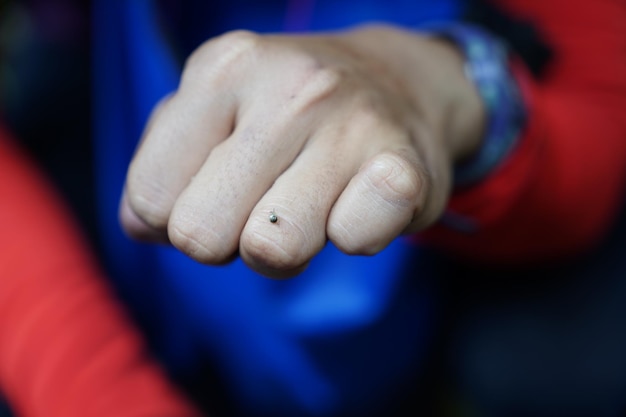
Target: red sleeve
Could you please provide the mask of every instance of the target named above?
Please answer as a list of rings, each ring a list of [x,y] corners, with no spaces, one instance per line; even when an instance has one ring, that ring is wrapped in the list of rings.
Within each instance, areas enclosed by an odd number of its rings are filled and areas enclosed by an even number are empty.
[[[161,371],[145,354],[140,338],[115,302],[63,207],[47,185],[0,131],[0,262],[0,389],[18,415],[24,417],[188,417],[197,415],[167,381]]]
[[[574,254],[597,243],[609,228],[623,202],[626,179],[626,3],[622,0],[501,0],[497,2],[513,14],[535,23],[556,53],[545,77],[539,81],[533,80],[522,71],[517,74],[530,107],[530,120],[516,150],[500,168],[478,185],[453,195],[450,204],[450,211],[476,220],[478,227],[475,233],[459,233],[438,225],[424,234],[424,240],[471,259],[490,262],[534,261]]]

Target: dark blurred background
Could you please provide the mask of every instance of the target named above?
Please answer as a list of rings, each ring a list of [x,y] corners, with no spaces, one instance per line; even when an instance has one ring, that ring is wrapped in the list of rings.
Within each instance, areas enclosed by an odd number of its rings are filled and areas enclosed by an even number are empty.
[[[90,35],[89,31],[90,9],[88,1],[66,0],[0,0],[0,118],[36,160],[52,180],[71,206],[84,229],[92,238],[95,234],[91,141],[90,56]]]

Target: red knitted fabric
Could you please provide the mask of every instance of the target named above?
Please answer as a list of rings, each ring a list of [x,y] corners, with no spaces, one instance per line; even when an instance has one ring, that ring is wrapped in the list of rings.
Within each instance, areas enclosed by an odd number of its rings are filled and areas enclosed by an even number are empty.
[[[79,234],[53,190],[0,129],[0,331],[0,389],[19,417],[185,417],[197,415],[168,382],[158,367],[146,356],[139,336],[113,298]]]
[[[522,72],[518,73],[530,105],[530,123],[515,152],[496,172],[480,184],[468,190],[455,193],[450,205],[452,211],[477,220],[479,232],[465,234],[438,226],[424,233],[422,239],[469,259],[490,262],[531,262],[574,254],[593,245],[600,240],[612,223],[623,201],[626,178],[626,3],[622,0],[499,0],[513,14],[535,22],[555,50],[555,56],[546,77],[540,81],[532,80]]]

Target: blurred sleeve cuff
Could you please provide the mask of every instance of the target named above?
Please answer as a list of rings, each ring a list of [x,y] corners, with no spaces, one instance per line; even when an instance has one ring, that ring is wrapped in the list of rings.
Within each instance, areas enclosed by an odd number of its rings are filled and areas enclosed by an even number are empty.
[[[485,180],[488,176],[494,175],[517,148],[527,123],[528,109],[517,78],[512,68],[509,48],[505,42],[493,34],[477,26],[463,23],[454,22],[429,25],[426,29],[431,35],[445,38],[457,46],[465,57],[465,75],[475,85],[487,112],[485,131],[481,147],[474,155],[454,166],[454,180],[455,194],[461,193],[465,194]],[[476,220],[448,209],[441,219],[442,225],[462,232],[471,233],[479,229]]]

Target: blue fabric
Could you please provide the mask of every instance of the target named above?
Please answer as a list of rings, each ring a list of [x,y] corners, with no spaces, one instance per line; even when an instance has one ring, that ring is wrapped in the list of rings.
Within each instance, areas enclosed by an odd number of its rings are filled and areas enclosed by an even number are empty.
[[[207,356],[215,364],[240,408],[250,415],[319,416],[362,413],[376,409],[386,397],[417,371],[432,327],[432,299],[426,277],[414,271],[420,252],[400,239],[376,257],[347,257],[329,244],[302,275],[287,281],[272,281],[254,274],[239,261],[224,267],[209,267],[197,264],[171,248],[142,245],[126,239],[117,223],[117,209],[127,167],[151,109],[162,96],[176,88],[181,68],[162,33],[153,0],[97,0],[94,6],[95,157],[101,228],[111,280],[142,325],[162,361],[175,374],[189,373]],[[452,19],[458,15],[460,6],[456,0],[431,1],[317,1],[310,29],[336,28],[368,20],[389,21],[412,26],[427,19]],[[197,29],[208,34],[235,28],[277,32],[284,26],[285,4],[275,1],[239,1],[216,3],[206,21],[219,22],[215,27]],[[241,11],[263,9],[263,13],[246,13]]]

